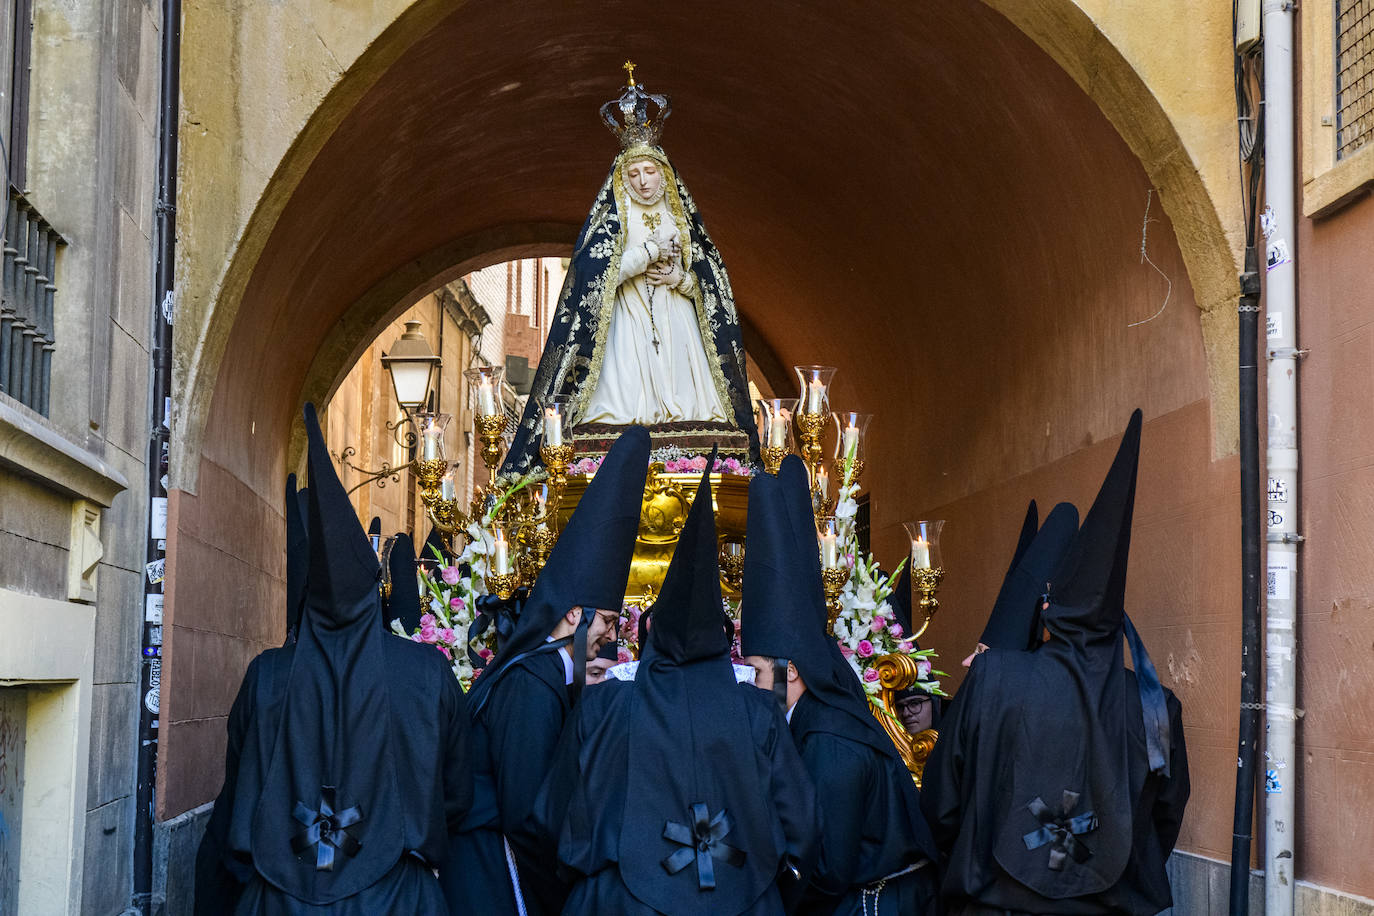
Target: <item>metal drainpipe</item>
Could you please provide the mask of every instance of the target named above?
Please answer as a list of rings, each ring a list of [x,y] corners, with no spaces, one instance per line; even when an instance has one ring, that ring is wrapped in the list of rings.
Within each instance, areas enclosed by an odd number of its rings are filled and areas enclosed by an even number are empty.
[[[156,215],[155,284],[151,333],[153,373],[150,396],[151,417],[148,468],[150,519],[166,519],[172,352],[172,336],[179,109],[180,0],[163,0]],[[163,588],[162,578],[145,574],[145,619],[142,644],[142,668],[138,736],[134,860],[134,907],[147,916],[163,912],[164,900],[154,898],[154,792],[159,734]],[[151,570],[166,562],[166,524],[149,531],[146,558]]]
[[[1298,481],[1299,456],[1297,376],[1300,357],[1296,332],[1296,208],[1294,120],[1294,4],[1289,0],[1265,0],[1263,7],[1265,127],[1265,200],[1272,213],[1267,235],[1266,305],[1267,375],[1267,486],[1268,496],[1266,636],[1265,859],[1266,916],[1291,916],[1295,897],[1296,705],[1296,671],[1297,599],[1299,582]]]

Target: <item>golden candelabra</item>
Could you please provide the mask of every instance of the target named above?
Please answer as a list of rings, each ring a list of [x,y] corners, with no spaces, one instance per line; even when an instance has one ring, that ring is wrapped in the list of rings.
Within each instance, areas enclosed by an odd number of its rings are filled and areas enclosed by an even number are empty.
[[[913,592],[920,595],[916,605],[922,616],[922,622],[915,633],[910,634],[912,639],[919,638],[928,627],[934,615],[939,609],[939,602],[936,596],[944,575],[943,567],[911,569],[911,583]]]
[[[933,729],[926,729],[913,735],[908,732],[898,716],[898,696],[903,691],[913,688],[920,679],[919,660],[909,655],[895,653],[878,657],[874,666],[879,676],[879,693],[871,711],[900,753],[918,789],[921,787],[924,767],[939,734]]]
[[[850,483],[857,486],[866,464],[862,458],[855,458],[849,461],[851,468],[851,472]],[[841,486],[844,480],[845,466],[845,459],[841,458],[834,461],[834,476]]]
[[[454,555],[460,552],[455,541],[455,535],[462,533],[469,524],[467,516],[458,508],[456,499],[445,498],[442,489],[444,477],[448,470],[448,462],[443,459],[415,459],[413,465],[419,485],[420,495],[431,524],[438,533],[447,553]]]
[[[488,488],[493,491],[496,486],[496,478],[502,455],[502,441],[507,425],[507,418],[503,413],[487,416],[476,416],[475,421],[479,438],[482,444],[481,455],[489,475]]]
[[[561,494],[567,484],[567,472],[571,464],[574,454],[574,447],[570,444],[562,444],[554,446],[540,445],[540,453],[541,459],[549,475],[551,485],[556,494]]]
[[[850,576],[850,570],[844,566],[822,568],[822,581],[828,609],[828,630],[833,637],[834,626],[841,609],[839,597]]]
[[[494,593],[503,600],[509,599],[520,583],[520,576],[516,571],[505,573],[496,573],[490,572],[484,577],[486,583]]]
[[[820,462],[822,453],[821,438],[829,416],[823,413],[811,413],[799,411],[796,415],[796,421],[802,443],[802,457],[806,464],[809,474],[813,479]]]
[[[782,446],[761,446],[760,451],[762,462],[767,473],[777,475],[782,462],[789,453],[788,447]]]

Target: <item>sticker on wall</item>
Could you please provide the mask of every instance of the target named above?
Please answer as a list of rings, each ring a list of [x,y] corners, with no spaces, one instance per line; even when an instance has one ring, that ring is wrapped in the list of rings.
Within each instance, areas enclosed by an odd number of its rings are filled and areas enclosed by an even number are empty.
[[[167,521],[168,501],[167,497],[154,497],[150,502],[150,538],[154,540],[165,540],[167,536]]]
[[[144,704],[151,714],[160,715],[160,673],[161,663],[159,658],[149,660],[149,688],[144,697]]]
[[[1267,238],[1275,231],[1277,224],[1276,216],[1271,206],[1266,206],[1260,216],[1261,228],[1264,237]]]
[[[160,558],[145,565],[145,573],[149,584],[154,585],[162,583],[165,578],[165,558]]]
[[[1292,596],[1292,570],[1284,565],[1269,565],[1266,574],[1267,587],[1266,592],[1268,598],[1276,600],[1290,600]]]
[[[154,625],[161,625],[163,620],[163,612],[165,596],[162,594],[147,594],[145,597],[145,622]]]
[[[1266,339],[1271,340],[1283,337],[1283,327],[1282,314],[1271,314],[1266,314]]]
[[[1266,262],[1267,270],[1271,271],[1276,268],[1292,261],[1286,239],[1279,238],[1270,242],[1267,249]]]
[[[1278,772],[1274,769],[1266,769],[1265,787],[1266,794],[1279,794],[1283,791],[1281,782],[1278,777]]]
[[[1267,496],[1269,502],[1278,503],[1288,503],[1288,489],[1286,481],[1282,478],[1268,477]]]

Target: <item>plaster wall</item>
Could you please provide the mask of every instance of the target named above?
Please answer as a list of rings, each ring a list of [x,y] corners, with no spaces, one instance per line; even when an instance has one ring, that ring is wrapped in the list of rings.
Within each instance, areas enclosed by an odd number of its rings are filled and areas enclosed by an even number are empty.
[[[44,804],[23,830],[25,865],[38,870],[21,893],[20,912],[114,914],[126,910],[131,901],[137,711],[147,514],[152,245],[158,62],[159,7],[139,0],[103,0],[81,3],[34,0],[26,196],[67,242],[58,259],[51,408],[47,419],[0,396],[0,615],[4,616],[0,679],[43,681],[41,699],[30,701],[26,769],[36,774],[29,797]],[[33,668],[65,646],[79,654],[60,674]],[[73,528],[73,513],[99,518],[93,532]],[[41,837],[59,830],[72,832],[61,847]],[[47,747],[43,754],[32,753],[35,740]]]

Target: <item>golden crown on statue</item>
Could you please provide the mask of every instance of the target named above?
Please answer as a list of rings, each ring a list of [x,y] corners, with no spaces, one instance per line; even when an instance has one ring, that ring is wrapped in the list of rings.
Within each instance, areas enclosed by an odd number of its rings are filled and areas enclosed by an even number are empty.
[[[601,117],[611,131],[619,138],[622,150],[637,146],[657,146],[662,133],[664,123],[672,111],[668,96],[646,92],[634,79],[634,63],[628,60],[622,67],[628,72],[628,83],[620,96],[602,105],[600,109]],[[656,108],[654,115],[649,117],[649,105],[651,101]]]

